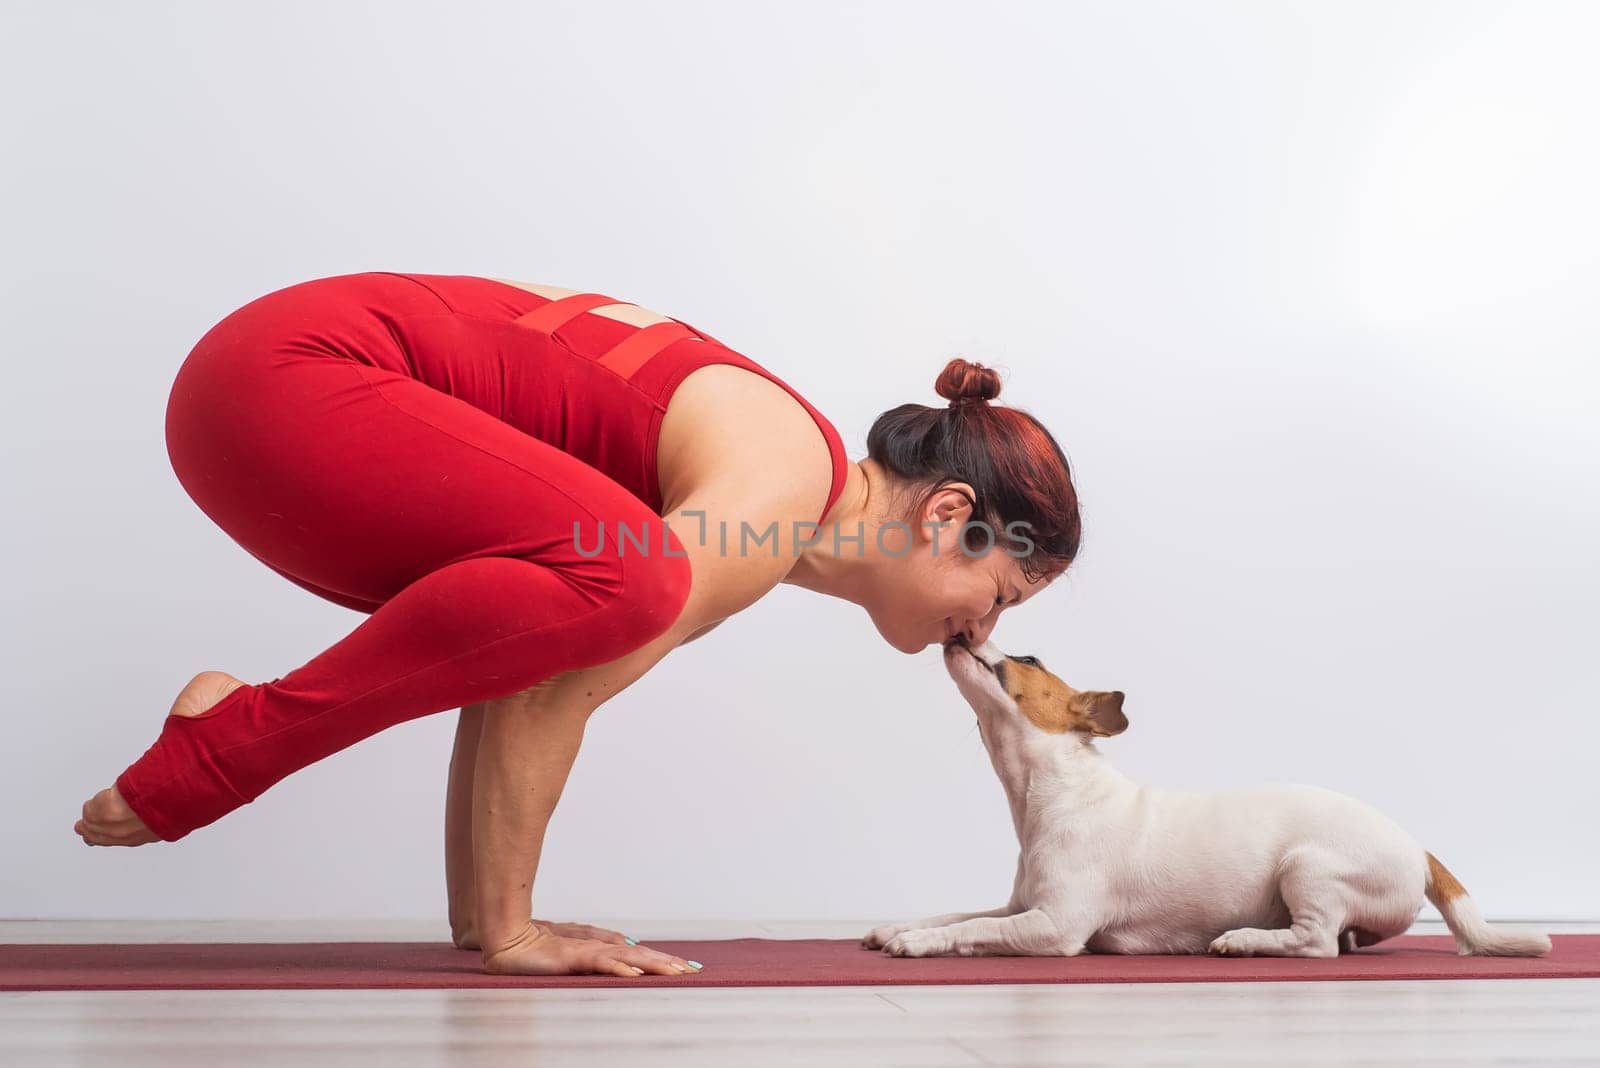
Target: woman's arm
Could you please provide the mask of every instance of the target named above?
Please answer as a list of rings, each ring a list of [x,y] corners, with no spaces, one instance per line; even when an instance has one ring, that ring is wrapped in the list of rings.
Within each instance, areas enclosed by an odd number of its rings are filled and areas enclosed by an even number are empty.
[[[471,812],[475,923],[487,968],[522,972],[524,965],[539,967],[536,943],[545,931],[531,923],[531,896],[546,827],[565,784],[590,714],[638,679],[689,635],[748,606],[778,583],[795,561],[787,541],[777,551],[721,555],[715,536],[700,546],[695,524],[675,525],[694,575],[689,597],[677,620],[663,634],[618,660],[558,675],[517,694],[486,703],[474,769]],[[680,507],[714,516],[737,515],[725,496],[710,493]],[[785,514],[764,501],[743,515]]]
[[[453,943],[459,948],[480,949],[475,923],[476,909],[472,846],[472,798],[479,744],[482,733],[485,703],[463,706],[459,714],[448,771],[445,817],[445,859],[448,919]],[[716,628],[723,620],[718,620],[699,627],[678,642],[679,647],[695,640]]]
[[[699,628],[691,633],[680,642],[680,645],[687,644],[703,636],[721,624],[722,620],[718,620]]]
[[[462,707],[459,714],[449,766],[445,815],[445,859],[448,915],[453,943],[460,948],[479,948],[473,917],[475,913],[475,881],[473,877],[472,836],[472,802],[474,774],[486,705],[480,702]]]

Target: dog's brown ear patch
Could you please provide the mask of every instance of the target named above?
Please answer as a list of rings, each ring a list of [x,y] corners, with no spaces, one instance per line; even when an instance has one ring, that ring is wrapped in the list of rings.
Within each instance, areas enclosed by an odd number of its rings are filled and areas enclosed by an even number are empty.
[[[1069,699],[1062,694],[1058,681],[1040,666],[1007,663],[1001,669],[1009,694],[1021,710],[1039,729],[1048,733],[1064,733],[1075,728],[1074,722],[1075,716]]]
[[[1079,728],[1087,730],[1096,736],[1114,736],[1124,731],[1128,725],[1128,720],[1122,710],[1124,695],[1123,691],[1089,691],[1075,695],[1073,703],[1078,714]]]

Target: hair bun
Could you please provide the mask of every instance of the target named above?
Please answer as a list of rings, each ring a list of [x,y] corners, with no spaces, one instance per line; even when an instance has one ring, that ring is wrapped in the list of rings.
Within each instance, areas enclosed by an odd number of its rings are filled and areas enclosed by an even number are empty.
[[[954,358],[948,362],[936,381],[935,390],[939,395],[949,400],[952,406],[970,403],[985,403],[998,397],[1001,386],[1001,378],[998,372],[979,363],[975,363],[959,358]]]

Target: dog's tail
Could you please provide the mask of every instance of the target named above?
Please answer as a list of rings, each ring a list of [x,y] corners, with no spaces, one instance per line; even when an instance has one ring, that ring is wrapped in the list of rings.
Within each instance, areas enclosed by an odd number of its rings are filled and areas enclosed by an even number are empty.
[[[1485,922],[1477,906],[1460,883],[1432,853],[1425,853],[1428,868],[1425,890],[1427,898],[1439,911],[1456,941],[1460,955],[1538,956],[1549,953],[1552,943],[1547,935],[1535,932],[1515,932],[1492,926]]]

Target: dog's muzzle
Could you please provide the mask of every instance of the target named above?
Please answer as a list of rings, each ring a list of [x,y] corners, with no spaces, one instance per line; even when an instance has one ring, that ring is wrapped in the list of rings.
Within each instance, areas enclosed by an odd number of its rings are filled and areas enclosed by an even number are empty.
[[[979,665],[992,674],[999,675],[994,666],[972,649],[970,645],[963,636],[958,635],[946,640],[943,644],[944,650],[947,654],[956,650],[966,654]]]

